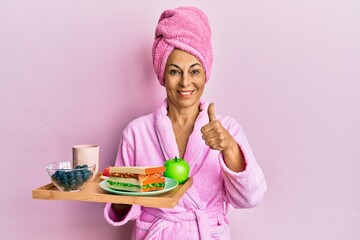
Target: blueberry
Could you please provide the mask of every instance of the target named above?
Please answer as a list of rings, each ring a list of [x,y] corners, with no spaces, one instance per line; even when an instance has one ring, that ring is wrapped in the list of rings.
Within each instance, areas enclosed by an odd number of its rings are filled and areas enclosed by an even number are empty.
[[[59,178],[60,181],[66,181],[68,179],[67,174],[61,174]]]
[[[59,179],[60,175],[60,171],[56,171],[52,176],[53,179]]]
[[[67,185],[69,182],[69,180],[67,179],[60,179],[59,184],[63,185]]]
[[[69,185],[71,189],[74,189],[77,185],[77,181],[75,179],[71,179],[69,182]]]
[[[74,179],[75,177],[75,172],[73,171],[69,171],[71,172],[67,172],[67,177],[71,179]]]
[[[79,175],[78,173],[75,178],[77,182],[78,182],[82,184],[84,180],[83,177],[83,176],[79,171]]]
[[[54,175],[56,175],[59,179],[61,177],[63,173],[62,172],[62,171],[57,170]]]
[[[56,174],[53,174],[51,177],[52,180],[56,181],[58,178]]]
[[[83,177],[81,171],[75,171],[75,177],[77,180],[81,179],[82,181]]]
[[[84,181],[85,182],[90,178],[92,174],[91,175],[91,171],[88,170],[84,170],[82,173]]]
[[[65,177],[66,179],[66,173],[63,171],[56,171],[58,172],[57,175],[59,179],[61,179]]]
[[[81,167],[83,168],[88,168],[88,164],[87,166],[86,164]]]
[[[82,178],[79,180],[78,179],[76,180],[79,186],[81,186],[84,182]]]

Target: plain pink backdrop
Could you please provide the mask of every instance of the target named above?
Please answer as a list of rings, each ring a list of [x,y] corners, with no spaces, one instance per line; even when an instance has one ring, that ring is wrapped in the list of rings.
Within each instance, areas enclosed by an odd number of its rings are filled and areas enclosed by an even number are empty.
[[[232,116],[242,123],[256,156],[266,175],[269,190],[262,204],[256,208],[247,210],[230,210],[229,215],[233,239],[257,240],[261,239],[292,240],[326,239],[331,240],[339,239],[354,240],[360,239],[360,93],[360,4],[359,0],[251,1],[92,1],[84,0],[42,1],[0,0],[0,156],[2,171],[0,178],[0,239],[88,239],[130,239],[131,223],[121,228],[110,227],[103,219],[103,204],[83,202],[32,200],[32,190],[49,182],[44,166],[53,161],[71,160],[71,147],[76,144],[95,143],[100,145],[101,168],[114,163],[121,131],[131,119],[153,111],[165,96],[163,89],[157,82],[151,66],[151,49],[156,22],[162,10],[182,5],[196,5],[208,14],[213,30],[214,61],[212,76],[205,93],[206,100],[215,102],[215,112]]]

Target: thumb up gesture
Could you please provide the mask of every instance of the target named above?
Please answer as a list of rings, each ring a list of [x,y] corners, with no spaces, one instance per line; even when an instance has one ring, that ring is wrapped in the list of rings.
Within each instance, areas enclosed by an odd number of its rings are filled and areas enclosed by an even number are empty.
[[[211,103],[208,107],[208,109],[209,123],[202,127],[201,129],[202,137],[205,141],[206,145],[207,145],[212,149],[214,150],[225,151],[229,149],[235,145],[236,143],[234,139],[229,133],[216,118],[214,107],[214,103]]]

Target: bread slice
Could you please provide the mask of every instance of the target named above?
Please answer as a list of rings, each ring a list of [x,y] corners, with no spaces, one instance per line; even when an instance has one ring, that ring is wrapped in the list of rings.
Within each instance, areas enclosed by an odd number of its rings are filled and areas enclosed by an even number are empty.
[[[109,169],[109,173],[120,173],[139,174],[144,175],[156,173],[161,173],[166,171],[166,167],[164,166],[149,166],[133,167],[124,166],[120,167],[110,167]]]
[[[152,179],[147,179],[143,181],[132,178],[109,177],[106,182],[108,187],[114,189],[118,190],[122,190],[136,192],[145,192],[164,189],[165,185],[165,178],[161,177],[162,178]]]
[[[162,190],[165,188],[163,187],[155,187],[147,188],[131,187],[116,186],[112,186],[111,188],[117,190],[132,192],[146,192]]]

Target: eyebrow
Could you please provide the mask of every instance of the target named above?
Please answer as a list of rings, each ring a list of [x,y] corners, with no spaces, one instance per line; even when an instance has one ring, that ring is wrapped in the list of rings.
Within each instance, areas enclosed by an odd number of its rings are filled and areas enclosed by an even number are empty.
[[[197,63],[193,63],[195,64],[190,65],[190,69],[191,68],[197,65],[201,66],[201,64]]]
[[[173,66],[181,70],[181,69],[178,65],[174,64],[169,64],[168,67]],[[188,67],[191,68],[198,65],[201,66],[201,64],[197,63],[193,63],[195,64],[192,64]]]

